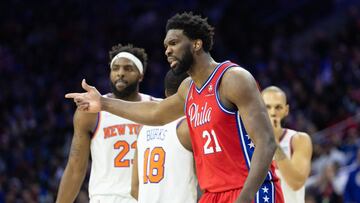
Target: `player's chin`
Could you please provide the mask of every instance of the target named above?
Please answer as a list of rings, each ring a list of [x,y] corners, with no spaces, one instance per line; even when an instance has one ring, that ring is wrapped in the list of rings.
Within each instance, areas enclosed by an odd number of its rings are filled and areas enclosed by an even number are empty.
[[[172,70],[175,75],[179,75],[185,72],[181,67],[177,66],[173,68],[172,69]]]
[[[126,86],[116,86],[116,91],[120,93],[121,93],[128,87]]]

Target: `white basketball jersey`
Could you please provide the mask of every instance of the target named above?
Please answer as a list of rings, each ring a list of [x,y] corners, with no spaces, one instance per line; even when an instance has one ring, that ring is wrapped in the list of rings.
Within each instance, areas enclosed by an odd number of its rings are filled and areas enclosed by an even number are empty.
[[[127,119],[119,117],[108,112],[102,111],[98,115],[98,120],[97,127],[92,138],[90,148],[92,161],[89,185],[89,194],[90,198],[95,195],[115,195],[122,196],[126,198],[131,198],[130,194],[131,188],[131,178],[133,161],[136,145],[137,137],[141,128],[141,125]],[[152,97],[147,95],[141,94],[142,101],[148,101],[152,100]]]
[[[304,203],[305,201],[305,186],[296,191],[295,191],[290,187],[287,184],[281,174],[280,170],[276,169],[276,173],[280,179],[282,189],[285,203]],[[280,146],[288,158],[290,159],[292,155],[292,148],[291,143],[293,136],[297,134],[297,132],[293,130],[289,129],[283,129],[285,130],[283,135],[281,139],[280,140]]]
[[[139,134],[137,147],[138,153],[139,196],[137,201],[140,203],[195,203],[197,198],[197,188],[196,190],[197,181],[194,170],[194,162],[192,153],[183,147],[177,137],[176,130],[179,119],[163,126],[144,126]]]

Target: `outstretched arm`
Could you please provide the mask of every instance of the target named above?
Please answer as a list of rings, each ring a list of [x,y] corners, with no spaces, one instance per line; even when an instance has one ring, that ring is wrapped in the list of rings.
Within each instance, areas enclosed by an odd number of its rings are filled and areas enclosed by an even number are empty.
[[[70,150],[68,162],[61,180],[59,188],[56,203],[66,203],[73,202],[78,194],[81,187],[83,181],[85,177],[88,164],[90,149],[90,136],[89,134],[95,125],[96,121],[97,114],[89,114],[77,111],[75,112],[74,119],[74,133]]]
[[[89,86],[83,79],[82,86],[87,92],[85,93],[72,93],[64,95],[67,98],[73,98],[78,107],[79,111],[92,112],[107,111],[113,114],[135,121],[135,122],[147,125],[163,125],[178,118],[184,114],[183,110],[188,87],[189,87],[189,79],[188,79],[183,81],[183,82],[179,88],[177,93],[165,99],[160,102],[129,102],[117,99],[108,98],[102,97],[95,87]]]
[[[225,73],[222,79],[220,87],[220,93],[222,100],[229,105],[235,105],[239,112],[248,134],[256,146],[251,161],[249,173],[241,193],[236,202],[251,202],[266,176],[275,151],[276,145],[271,124],[263,101],[255,80],[249,72],[241,68],[232,68]]]
[[[287,184],[294,190],[300,189],[304,184],[310,173],[311,167],[312,145],[311,140],[309,135],[305,133],[299,133],[293,137],[291,145],[293,149],[293,153],[290,160],[282,150],[280,146],[278,146],[275,155],[275,160],[278,167]]]

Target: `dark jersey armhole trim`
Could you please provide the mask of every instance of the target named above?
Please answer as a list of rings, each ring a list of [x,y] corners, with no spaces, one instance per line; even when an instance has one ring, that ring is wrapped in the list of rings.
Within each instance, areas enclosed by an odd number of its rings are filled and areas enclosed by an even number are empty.
[[[225,112],[225,113],[232,114],[232,115],[236,113],[238,109],[236,108],[232,109],[225,107],[221,101],[219,91],[219,87],[222,80],[222,78],[226,71],[230,69],[231,68],[236,67],[240,67],[236,64],[231,64],[231,65],[225,68],[221,73],[219,77],[216,82],[215,89],[216,93],[216,99],[217,103],[221,110]]]
[[[193,83],[193,82],[191,79],[188,91],[185,99],[184,110],[184,115],[187,116],[187,111],[186,113],[187,105],[189,98],[188,99],[190,92],[193,90],[191,90]]]
[[[290,149],[290,156],[291,158],[294,152],[293,144],[293,140],[294,136],[295,136],[299,133],[297,131],[296,134],[291,137],[290,140],[290,145],[289,143]]]
[[[178,122],[176,125],[176,129],[178,129],[178,128],[182,123],[182,122],[186,120],[186,117],[184,118],[179,121]]]
[[[97,114],[96,125],[95,125],[93,130],[91,131],[90,136],[92,140],[96,135],[100,127],[101,117],[101,112],[98,112]]]

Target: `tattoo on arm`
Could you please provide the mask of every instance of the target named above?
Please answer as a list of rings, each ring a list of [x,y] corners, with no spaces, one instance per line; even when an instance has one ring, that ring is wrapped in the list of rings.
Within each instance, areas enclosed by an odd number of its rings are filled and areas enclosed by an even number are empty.
[[[70,155],[71,157],[78,156],[80,152],[80,150],[78,146],[76,145],[78,144],[72,144],[70,151]]]
[[[74,137],[74,139],[71,145],[70,153],[69,156],[72,157],[76,157],[80,155],[81,151],[81,144],[79,142],[82,140],[77,137]],[[75,134],[74,136],[76,136]]]

